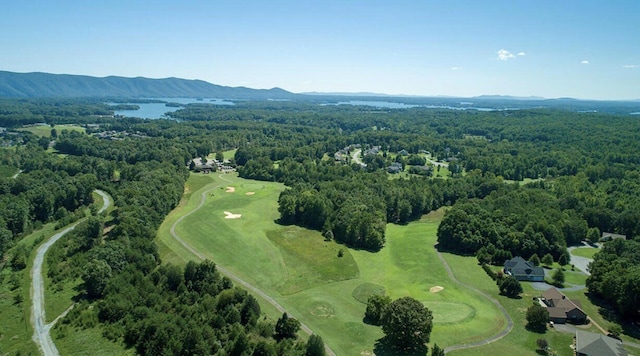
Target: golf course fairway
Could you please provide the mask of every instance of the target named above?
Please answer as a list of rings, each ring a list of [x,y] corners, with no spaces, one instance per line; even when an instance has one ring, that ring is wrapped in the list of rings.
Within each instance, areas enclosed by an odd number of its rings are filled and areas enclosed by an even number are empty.
[[[366,299],[371,293],[384,293],[393,299],[410,296],[421,301],[433,312],[434,324],[431,341],[443,347],[480,341],[497,334],[506,328],[507,322],[495,305],[484,297],[452,281],[435,252],[436,233],[442,212],[433,212],[419,220],[406,225],[387,225],[385,248],[376,253],[360,250],[353,250],[332,241],[325,241],[319,232],[298,227],[278,225],[277,201],[284,184],[254,181],[240,178],[235,174],[192,174],[187,183],[183,200],[166,218],[159,230],[157,241],[163,263],[185,264],[188,260],[208,258],[266,294],[286,309],[289,314],[305,323],[339,355],[370,355],[383,334],[379,327],[363,323]],[[264,311],[272,318],[278,318],[278,311],[258,296]],[[488,278],[480,268],[468,268],[480,278]],[[175,239],[171,232],[171,227],[189,249]],[[476,259],[468,258],[471,265]]]

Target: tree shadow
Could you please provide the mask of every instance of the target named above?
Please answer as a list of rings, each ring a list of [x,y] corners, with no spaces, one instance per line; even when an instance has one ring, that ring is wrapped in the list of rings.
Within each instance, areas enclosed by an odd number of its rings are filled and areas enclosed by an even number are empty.
[[[538,334],[542,334],[540,335],[546,334],[548,330],[546,326],[546,325],[538,327],[533,327],[528,324],[524,327],[529,331]]]
[[[377,340],[375,344],[374,350],[374,354],[380,356],[423,356],[427,355],[428,351],[428,347],[426,345],[422,345],[421,347],[413,349],[398,349],[386,336]]]
[[[585,295],[594,306],[598,307],[598,313],[606,320],[612,322],[621,322],[620,317],[617,312],[612,305],[611,305],[605,300],[589,292],[584,292]]]

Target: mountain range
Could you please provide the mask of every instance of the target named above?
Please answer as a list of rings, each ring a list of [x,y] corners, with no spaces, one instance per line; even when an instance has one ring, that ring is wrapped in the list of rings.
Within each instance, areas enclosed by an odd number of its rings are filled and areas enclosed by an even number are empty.
[[[168,98],[177,97],[237,99],[291,99],[297,95],[279,88],[265,89],[254,89],[243,87],[230,87],[217,85],[201,80],[191,80],[176,78],[155,79],[140,77],[132,78],[112,76],[102,78],[82,75],[54,74],[37,72],[29,73],[19,73],[4,71],[0,71],[0,97],[21,98],[44,97],[94,97],[117,98]]]

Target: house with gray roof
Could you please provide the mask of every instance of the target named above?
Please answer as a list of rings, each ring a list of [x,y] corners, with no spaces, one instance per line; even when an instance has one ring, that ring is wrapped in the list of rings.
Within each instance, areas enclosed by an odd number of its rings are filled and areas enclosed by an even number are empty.
[[[601,334],[596,334],[578,329],[576,330],[575,345],[576,356],[626,356],[629,354],[624,349],[621,341]]]
[[[503,270],[505,274],[510,275],[520,281],[536,281],[540,282],[544,281],[545,274],[544,273],[544,268],[536,266],[531,262],[525,260],[521,257],[517,256],[512,259],[505,261]]]

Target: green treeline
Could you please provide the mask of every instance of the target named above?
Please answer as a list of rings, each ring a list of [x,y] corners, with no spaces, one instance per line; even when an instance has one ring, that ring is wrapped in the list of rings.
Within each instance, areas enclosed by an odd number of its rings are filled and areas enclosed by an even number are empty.
[[[213,263],[191,264],[184,268],[161,264],[154,238],[162,220],[181,201],[190,159],[237,148],[230,162],[244,178],[282,182],[288,186],[279,199],[280,223],[306,226],[346,245],[375,251],[384,247],[386,223],[404,224],[440,207],[450,206],[438,230],[439,246],[461,254],[475,254],[483,262],[502,264],[509,256],[567,258],[566,248],[588,237],[596,240],[602,231],[624,234],[630,240],[640,236],[640,122],[633,117],[539,109],[498,112],[451,111],[420,108],[396,110],[290,102],[240,102],[233,106],[190,104],[172,115],[182,121],[99,118],[106,106],[96,101],[0,100],[0,126],[12,127],[33,122],[62,123],[101,123],[90,130],[104,136],[60,131],[52,154],[49,140],[21,132],[19,141],[12,132],[2,132],[0,164],[7,173],[0,181],[0,254],[4,254],[2,266],[24,266],[28,253],[13,245],[44,223],[55,221],[62,226],[86,217],[92,191],[99,187],[113,196],[117,208],[107,217],[89,217],[52,247],[47,256],[52,288],[63,288],[66,281],[83,280],[78,292],[80,303],[53,332],[60,336],[71,326],[90,327],[100,322],[107,338],[121,341],[143,354],[157,354],[164,350],[186,354],[245,351],[249,354],[304,354],[304,344],[279,335],[274,325],[263,320],[250,297],[218,274]],[[636,241],[625,241],[609,245],[595,259],[588,284],[591,291],[632,317],[637,275]],[[362,157],[366,167],[350,158],[356,148],[364,152],[376,148],[375,152]],[[391,175],[386,171],[393,162],[405,169],[402,175]],[[426,158],[448,163],[448,168],[433,165]],[[349,152],[337,161],[333,154],[344,149]],[[519,182],[526,178],[535,180],[520,186]],[[113,138],[109,132],[129,134]],[[10,174],[23,170],[15,179]]]
[[[593,261],[590,265],[590,275],[587,280],[587,286],[590,292],[612,304],[615,308],[624,318],[637,320],[640,315],[640,241],[636,240],[622,240],[618,239],[605,244],[602,250],[595,255]]]

